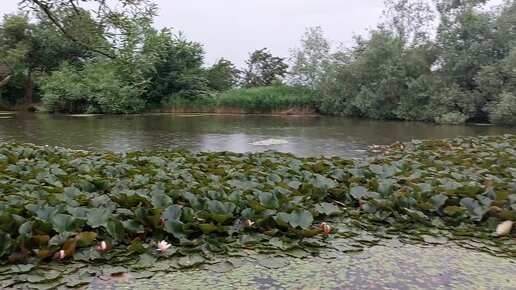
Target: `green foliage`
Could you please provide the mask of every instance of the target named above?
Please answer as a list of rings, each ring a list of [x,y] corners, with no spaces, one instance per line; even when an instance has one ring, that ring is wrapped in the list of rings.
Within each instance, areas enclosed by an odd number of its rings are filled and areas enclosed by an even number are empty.
[[[304,88],[280,85],[280,86],[261,87],[242,89],[233,89],[219,94],[215,96],[218,107],[225,108],[240,109],[250,113],[270,113],[275,111],[286,110],[293,108],[298,109],[306,109],[313,110],[316,106],[316,100],[314,99],[312,91]]]
[[[140,91],[129,82],[121,77],[120,68],[111,62],[103,60],[95,62],[91,61],[84,64],[82,69],[73,66],[69,64],[65,63],[59,69],[48,76],[41,78],[43,96],[42,99],[44,109],[49,112],[65,112],[72,113],[76,112],[99,113],[133,113],[141,111],[145,107],[145,102],[139,97]]]
[[[214,64],[209,68],[205,71],[205,76],[209,83],[210,88],[216,91],[225,91],[235,87],[239,80],[239,76],[240,72],[230,61],[224,59],[220,59]]]
[[[160,52],[154,62],[154,69],[146,75],[150,80],[148,85],[149,89],[142,97],[151,104],[156,105],[160,105],[167,96],[178,94],[179,96],[188,100],[192,100],[197,97],[204,97],[209,91],[208,82],[204,76],[202,68],[204,53],[202,47],[199,43],[187,41],[181,37],[174,37],[169,30],[164,29],[156,37],[161,39],[163,45]]]
[[[250,58],[246,62],[247,67],[243,72],[242,86],[250,88],[251,87],[270,86],[275,82],[281,81],[287,73],[288,65],[285,63],[283,58],[273,56],[265,47],[264,49],[257,50],[250,54]]]
[[[434,51],[426,47],[420,47],[408,49],[403,49],[403,43],[389,31],[382,29],[372,32],[370,40],[357,39],[357,46],[344,56],[344,60],[334,60],[333,71],[326,79],[321,88],[322,99],[321,110],[325,112],[340,115],[364,117],[376,119],[392,119],[396,118],[409,119],[409,115],[402,115],[404,109],[398,110],[399,103],[413,103],[414,97],[413,93],[409,90],[409,86],[420,82],[423,75],[429,71],[429,66],[435,59]]]
[[[459,138],[451,140],[417,140],[392,147],[388,155],[379,155],[365,160],[346,160],[339,158],[301,158],[278,152],[236,154],[225,152],[193,153],[181,150],[117,153],[92,153],[23,144],[1,144],[0,149],[0,226],[0,259],[17,263],[57,260],[59,251],[64,251],[65,259],[90,262],[97,261],[130,262],[142,266],[156,262],[161,257],[177,256],[187,268],[219,254],[233,253],[255,247],[262,250],[273,248],[306,250],[326,246],[328,235],[322,235],[320,222],[343,223],[344,227],[331,233],[369,243],[378,238],[359,235],[366,229],[377,229],[377,235],[407,232],[430,242],[438,242],[427,235],[443,229],[449,229],[447,236],[474,237],[475,241],[485,240],[493,244],[499,241],[510,249],[515,247],[512,241],[493,235],[494,228],[503,220],[516,220],[516,201],[511,173],[516,160],[514,136],[506,135],[497,137]],[[155,242],[164,240],[173,245],[169,252],[158,254]],[[106,250],[95,248],[105,240]],[[299,239],[310,238],[305,244]]]
[[[514,93],[510,93],[506,92],[501,94],[498,101],[496,101],[488,107],[490,121],[495,124],[502,125],[508,125],[512,126],[516,125],[516,96]]]
[[[354,47],[341,49],[328,56],[328,42],[322,38],[322,31],[313,29],[302,38],[302,50],[294,51],[293,58],[294,63],[293,80],[304,80],[304,85],[314,88],[321,97],[320,109],[322,113],[378,119],[395,119],[425,121],[444,123],[463,123],[469,120],[481,121],[494,120],[499,124],[513,124],[513,111],[507,110],[501,113],[501,93],[514,92],[516,88],[514,69],[516,62],[516,33],[512,24],[516,16],[516,7],[508,1],[499,7],[488,10],[481,5],[486,1],[435,1],[440,22],[436,32],[436,40],[431,40],[433,13],[426,1],[391,0],[386,2],[385,21],[370,33],[368,37],[356,37]],[[502,114],[507,119],[503,123],[500,119]],[[506,95],[503,102],[511,102]]]
[[[76,44],[63,41],[58,31],[50,24],[42,22],[36,24],[30,23],[27,16],[19,15],[5,15],[0,27],[0,49],[3,51],[2,56],[4,63],[9,65],[12,71],[10,72],[13,76],[2,90],[5,91],[3,95],[8,96],[7,101],[12,104],[23,103],[31,103],[34,91],[38,77],[50,72],[58,67],[60,62],[64,60],[75,62],[80,58],[87,57],[87,52]],[[65,15],[66,11],[60,13]]]
[[[217,105],[216,99],[211,95],[198,96],[194,99],[189,99],[181,97],[182,96],[177,94],[167,97],[162,103],[162,108],[169,110],[181,112],[213,112]]]
[[[320,85],[331,59],[330,52],[330,44],[328,40],[324,38],[323,32],[321,26],[307,29],[301,41],[301,48],[299,48],[292,50],[290,60],[293,64],[291,66],[292,83],[298,85],[303,85],[315,89]]]

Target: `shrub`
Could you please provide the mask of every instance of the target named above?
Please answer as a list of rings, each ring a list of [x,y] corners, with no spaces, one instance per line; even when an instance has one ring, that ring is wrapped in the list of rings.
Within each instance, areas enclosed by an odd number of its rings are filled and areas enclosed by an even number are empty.
[[[442,114],[436,117],[434,121],[439,124],[461,124],[465,123],[468,118],[468,116],[462,113],[458,112],[450,112]]]
[[[81,113],[86,112],[90,113],[94,112],[101,113],[134,113],[143,110],[145,106],[145,102],[141,99],[139,90],[123,78],[115,64],[103,61],[86,63],[82,69],[63,63],[59,69],[48,76],[42,77],[41,82],[43,109],[49,112],[77,112]]]
[[[493,124],[502,125],[516,126],[516,95],[507,92],[501,94],[498,101],[497,101],[488,108],[489,115],[489,119]]]

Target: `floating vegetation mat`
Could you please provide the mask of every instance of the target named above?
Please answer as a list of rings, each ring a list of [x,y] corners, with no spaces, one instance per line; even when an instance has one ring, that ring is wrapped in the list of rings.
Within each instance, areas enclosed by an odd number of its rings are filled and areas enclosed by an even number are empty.
[[[301,259],[289,257],[285,258],[270,258],[257,256],[241,260],[229,259],[218,267],[208,266],[193,270],[167,272],[160,272],[143,279],[138,279],[129,272],[115,277],[102,276],[94,280],[87,289],[266,289],[438,289],[442,288],[457,289],[512,289],[516,283],[516,266],[513,261],[455,247],[441,246],[424,247],[411,245],[396,247],[390,246],[374,246],[358,253],[340,253],[329,258],[324,252],[321,256]]]
[[[396,287],[394,283],[412,278],[410,285],[423,287],[441,275],[435,271],[442,268],[445,281],[440,284],[487,282],[484,276],[473,279],[472,270],[476,264],[502,270],[491,275],[494,285],[503,285],[515,273],[501,266],[512,264],[516,253],[515,232],[511,225],[516,218],[516,137],[509,135],[495,137],[459,138],[448,140],[416,140],[384,148],[383,154],[359,160],[347,160],[339,158],[301,158],[280,152],[250,153],[193,153],[185,150],[153,151],[121,153],[98,153],[24,144],[1,144],[0,152],[0,287],[36,288],[77,287],[90,284],[100,286],[100,281],[132,281],[137,278],[167,286],[170,282],[157,279],[179,279],[191,275],[201,283],[210,272],[250,271],[250,279],[231,280],[240,288],[255,280],[254,287],[290,287],[299,280],[283,277],[282,271],[294,271],[289,265],[304,265],[298,270],[339,267],[344,271],[328,278],[338,284],[320,284],[320,288],[359,285],[365,287]],[[407,258],[397,266],[404,269],[398,281],[390,278],[397,272],[381,266],[395,264],[396,259],[383,259],[397,251]],[[472,268],[454,269],[458,262],[435,264],[446,256],[452,259],[464,252],[464,263]],[[348,265],[360,265],[360,253],[373,261],[353,270]],[[206,272],[177,272],[188,268],[207,268]],[[429,270],[419,276],[410,275],[427,266]],[[259,266],[277,270],[264,272]],[[472,262],[484,258],[487,264]],[[335,260],[326,266],[322,260]],[[433,251],[427,245],[439,245]]]

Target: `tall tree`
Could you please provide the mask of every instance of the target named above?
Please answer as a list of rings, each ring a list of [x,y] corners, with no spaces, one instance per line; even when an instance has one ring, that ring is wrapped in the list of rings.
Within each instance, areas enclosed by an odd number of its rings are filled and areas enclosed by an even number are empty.
[[[281,81],[286,76],[287,72],[288,66],[285,62],[284,58],[274,56],[265,48],[257,50],[250,54],[250,58],[246,62],[247,68],[243,71],[243,87],[251,87],[270,86],[276,81]]]
[[[206,77],[209,83],[209,86],[214,90],[219,91],[223,91],[228,90],[234,87],[238,82],[241,72],[237,69],[233,63],[226,59],[222,58],[206,70]]]
[[[162,101],[172,94],[176,94],[186,87],[190,88],[188,81],[204,83],[208,81],[199,79],[204,77],[202,68],[204,56],[203,46],[199,43],[190,41],[184,38],[183,35],[174,36],[169,29],[164,29],[154,36],[162,44],[158,54],[154,60],[153,69],[147,72],[145,76],[149,79],[148,90],[143,96],[151,105],[160,105]],[[198,85],[191,84],[194,88]]]
[[[331,60],[331,56],[330,52],[331,46],[329,41],[325,37],[321,27],[313,27],[307,29],[301,40],[301,47],[291,50],[290,60],[292,64],[290,73],[292,82],[297,85],[307,86],[311,88],[316,88],[320,85]]]

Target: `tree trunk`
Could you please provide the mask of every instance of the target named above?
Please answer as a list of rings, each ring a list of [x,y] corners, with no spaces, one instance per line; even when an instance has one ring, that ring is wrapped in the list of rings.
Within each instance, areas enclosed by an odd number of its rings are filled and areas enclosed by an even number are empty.
[[[35,86],[35,84],[32,78],[32,76],[30,70],[27,77],[27,81],[25,87],[24,99],[25,103],[27,106],[31,106],[33,102],[33,94]]]

